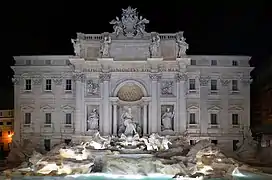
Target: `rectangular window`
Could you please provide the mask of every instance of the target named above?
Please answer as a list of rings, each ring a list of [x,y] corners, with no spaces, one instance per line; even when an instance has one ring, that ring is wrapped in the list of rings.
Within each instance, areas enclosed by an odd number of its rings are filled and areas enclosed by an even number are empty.
[[[211,80],[211,89],[212,91],[216,91],[217,89],[217,80]]]
[[[0,122],[0,125],[3,125],[3,122]]]
[[[195,113],[190,113],[189,116],[189,124],[196,124],[196,120]]]
[[[71,143],[71,139],[66,139],[64,140],[65,144],[69,145]]]
[[[232,91],[238,91],[238,80],[232,80]]]
[[[213,66],[217,66],[217,60],[211,60],[211,65]]]
[[[232,62],[232,66],[238,66],[238,62],[234,60]]]
[[[72,80],[71,79],[67,79],[66,81],[66,85],[65,90],[70,91],[72,90]]]
[[[31,79],[26,79],[25,82],[25,90],[29,91],[33,88],[32,87]]]
[[[51,124],[51,113],[46,113],[45,116],[45,124]]]
[[[0,132],[0,137],[2,137],[2,132]]]
[[[189,79],[189,90],[195,90],[196,89],[195,80],[196,79]]]
[[[67,113],[65,119],[65,124],[72,124],[72,117],[71,113]]]
[[[31,113],[25,113],[25,119],[24,124],[31,124]]]
[[[11,131],[8,131],[8,135],[12,134],[11,133]]]
[[[51,147],[51,143],[50,139],[45,139],[44,142],[44,147],[46,151],[50,151]]]
[[[50,79],[46,79],[46,83],[45,88],[46,91],[51,91],[52,89],[52,80]]]
[[[211,124],[213,125],[217,125],[217,114],[211,114],[210,116]]]
[[[232,124],[234,125],[238,125],[239,123],[238,114],[232,114]]]
[[[191,60],[190,63],[192,65],[196,65],[196,60]]]
[[[6,125],[12,125],[12,122],[7,122]]]

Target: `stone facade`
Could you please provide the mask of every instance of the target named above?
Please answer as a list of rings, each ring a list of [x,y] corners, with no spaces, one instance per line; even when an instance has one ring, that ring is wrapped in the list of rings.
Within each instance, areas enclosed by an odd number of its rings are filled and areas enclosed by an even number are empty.
[[[117,19],[111,22],[114,26],[114,32],[97,35],[78,33],[76,39],[72,41],[75,51],[75,56],[15,56],[16,63],[13,68],[15,72],[14,80],[15,112],[15,139],[20,140],[27,138],[37,138],[47,146],[51,146],[62,141],[71,139],[76,140],[83,139],[98,131],[103,135],[118,135],[123,124],[122,115],[130,111],[134,122],[141,134],[145,135],[155,132],[166,135],[175,135],[188,134],[191,140],[208,137],[221,143],[231,143],[235,140],[240,140],[248,129],[250,124],[250,73],[252,69],[248,63],[250,57],[244,56],[228,56],[186,55],[186,50],[190,46],[186,43],[182,32],[171,34],[146,33],[143,26],[149,21],[138,16],[135,9],[129,8],[123,11],[121,20]]]

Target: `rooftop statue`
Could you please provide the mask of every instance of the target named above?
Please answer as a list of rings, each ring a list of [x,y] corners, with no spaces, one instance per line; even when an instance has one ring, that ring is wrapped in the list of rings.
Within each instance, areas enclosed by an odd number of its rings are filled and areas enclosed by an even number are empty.
[[[137,11],[129,6],[127,9],[122,9],[122,16],[120,21],[119,17],[117,17],[109,23],[113,25],[114,32],[113,33],[114,35],[118,37],[120,35],[122,35],[128,37],[143,36],[145,33],[145,25],[149,23],[149,20],[146,19],[141,16],[139,18]]]

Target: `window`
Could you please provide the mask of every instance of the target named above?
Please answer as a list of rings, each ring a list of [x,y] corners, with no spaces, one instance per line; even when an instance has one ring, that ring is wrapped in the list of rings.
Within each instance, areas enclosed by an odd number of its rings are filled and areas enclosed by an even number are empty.
[[[65,124],[72,124],[72,118],[71,113],[67,113],[65,119]]]
[[[52,89],[52,80],[50,79],[46,79],[46,85],[45,90],[47,91],[51,91]]]
[[[46,113],[45,116],[45,124],[51,124],[51,113]]]
[[[216,140],[211,140],[211,143],[215,145],[219,144],[218,143],[218,141]]]
[[[195,145],[196,144],[196,140],[190,140],[190,145]]]
[[[190,63],[192,65],[196,65],[196,60],[191,60]]]
[[[210,116],[211,124],[213,125],[217,125],[217,114],[211,114]]]
[[[3,125],[3,122],[0,122],[0,125]]]
[[[0,137],[2,137],[2,130],[0,133]]]
[[[30,91],[32,88],[32,86],[31,79],[26,79],[25,82],[25,90],[26,90]]]
[[[238,80],[232,80],[232,91],[238,91]]]
[[[195,113],[190,113],[189,116],[189,124],[196,124],[196,120]]]
[[[1,118],[3,116],[1,111],[0,114]]]
[[[232,66],[238,66],[238,62],[235,60],[232,61]]]
[[[24,123],[27,124],[31,124],[31,113],[25,113],[25,119]]]
[[[12,134],[10,133],[12,132],[8,131],[8,135]]]
[[[211,80],[211,89],[212,91],[216,91],[217,89],[217,80]]]
[[[12,125],[12,122],[7,122],[6,125]]]
[[[47,65],[51,65],[51,60],[45,60],[45,64]]]
[[[65,90],[70,91],[72,90],[72,80],[71,79],[67,79],[66,81],[66,85]]]
[[[217,60],[211,60],[211,65],[213,66],[217,66]]]
[[[50,151],[51,146],[51,142],[50,139],[45,139],[44,142],[44,147],[46,151]]]
[[[26,60],[25,64],[27,65],[31,65],[31,60]]]
[[[239,123],[238,114],[232,114],[232,125],[238,125]]]
[[[195,79],[189,79],[189,90],[195,90],[196,88],[195,83]]]
[[[71,143],[71,139],[66,139],[64,140],[65,144],[69,145]]]

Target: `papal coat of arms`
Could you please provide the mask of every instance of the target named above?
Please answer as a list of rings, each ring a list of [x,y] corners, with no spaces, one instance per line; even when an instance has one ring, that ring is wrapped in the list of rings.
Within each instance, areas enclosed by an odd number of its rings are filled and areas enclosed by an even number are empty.
[[[141,16],[139,18],[137,11],[129,6],[127,9],[122,9],[122,15],[121,20],[117,17],[109,23],[113,25],[114,33],[117,36],[122,35],[127,37],[142,36],[145,32],[145,25],[149,23],[149,21]]]

